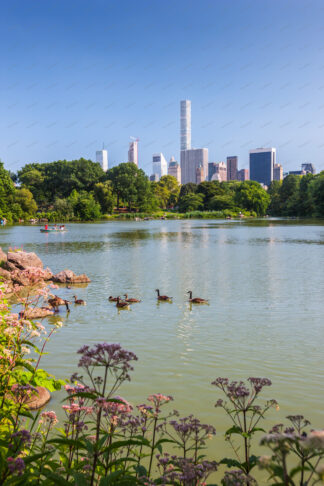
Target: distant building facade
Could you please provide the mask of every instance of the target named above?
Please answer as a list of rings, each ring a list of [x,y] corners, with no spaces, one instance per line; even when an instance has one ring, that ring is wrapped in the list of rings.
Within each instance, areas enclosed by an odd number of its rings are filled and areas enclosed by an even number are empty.
[[[247,169],[242,169],[237,172],[237,180],[243,182],[247,180],[249,180],[249,170]]]
[[[310,173],[314,175],[316,174],[316,170],[314,165],[311,163],[304,163],[302,164],[301,165],[301,169],[305,171],[306,173]]]
[[[208,176],[208,148],[202,148],[200,149],[190,149],[181,151],[181,183],[185,184],[189,182],[197,183],[197,167],[198,169],[201,165],[203,169],[203,180],[206,180]]]
[[[171,157],[168,168],[168,175],[170,175],[176,178],[179,184],[181,184],[181,171],[180,164],[176,161],[175,161],[174,157]]]
[[[152,164],[153,168],[153,174],[157,174],[158,176],[158,181],[162,176],[167,175],[167,162],[165,158],[162,153],[155,153],[157,154],[153,154]]]
[[[276,161],[276,148],[258,148],[250,151],[249,155],[250,169],[250,179],[258,182],[267,186],[269,186],[273,178],[273,172]]]
[[[274,165],[273,178],[274,180],[279,181],[283,180],[283,168],[281,164],[276,164]]]
[[[213,165],[211,166],[209,165],[211,177],[210,178],[211,181],[216,180],[220,182],[225,182],[227,179],[227,168],[225,163],[224,162],[220,162],[218,163],[212,163]]]
[[[227,179],[228,181],[233,180],[237,180],[238,164],[238,157],[236,156],[229,156],[231,157],[227,157]]]
[[[103,150],[96,151],[96,162],[101,164],[102,169],[106,172],[108,169],[108,154],[107,150],[103,149]]]
[[[187,150],[191,149],[191,100],[182,100],[180,103],[180,150]]]
[[[138,140],[135,140],[129,143],[128,158],[128,162],[130,162],[135,163],[138,167]]]
[[[196,184],[199,184],[205,180],[204,170],[202,165],[200,165],[196,170]]]

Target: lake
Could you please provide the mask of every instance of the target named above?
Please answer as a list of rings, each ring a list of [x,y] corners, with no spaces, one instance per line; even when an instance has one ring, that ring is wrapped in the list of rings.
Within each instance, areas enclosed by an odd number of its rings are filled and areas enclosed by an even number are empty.
[[[42,234],[36,226],[16,226],[0,228],[0,247],[23,246],[26,251],[36,252],[54,273],[68,267],[76,273],[85,273],[93,280],[86,288],[76,289],[62,288],[54,292],[71,301],[74,294],[88,302],[86,307],[72,305],[70,314],[60,311],[65,326],[55,334],[47,347],[48,355],[43,358],[42,366],[60,378],[69,377],[77,368],[78,357],[75,352],[83,345],[101,342],[117,342],[136,353],[138,358],[131,382],[124,385],[119,393],[134,404],[142,402],[148,394],[159,392],[172,395],[176,401],[171,405],[183,414],[192,412],[204,421],[215,425],[220,434],[230,425],[220,410],[213,407],[220,394],[210,384],[218,375],[240,380],[252,376],[269,377],[274,385],[265,391],[264,397],[277,399],[281,409],[270,413],[267,428],[283,420],[286,415],[300,413],[311,419],[313,427],[324,427],[324,368],[323,364],[324,312],[324,222],[270,219],[251,221],[195,220],[124,222],[111,222],[91,224],[67,224],[68,232],[61,234]],[[130,311],[118,311],[113,303],[108,302],[108,295],[121,295],[126,293],[143,301],[132,306]],[[209,299],[210,305],[189,306],[187,290],[193,290],[193,295]],[[173,297],[173,304],[157,303],[155,288]],[[50,408],[60,407],[60,394],[50,403]]]

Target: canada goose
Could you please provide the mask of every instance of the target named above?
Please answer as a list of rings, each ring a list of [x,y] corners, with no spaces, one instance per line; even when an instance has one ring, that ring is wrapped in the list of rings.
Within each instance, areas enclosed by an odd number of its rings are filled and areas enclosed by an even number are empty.
[[[188,291],[187,293],[189,293],[189,302],[192,303],[197,304],[201,304],[208,303],[208,300],[202,298],[196,297],[197,298],[192,298],[192,291]]]
[[[157,299],[160,301],[171,301],[173,297],[170,297],[166,295],[160,295],[160,293],[159,289],[154,290],[157,292]]]
[[[128,298],[128,294],[124,294],[125,300],[125,302],[132,303],[140,303],[141,301],[141,300],[134,298]]]
[[[50,299],[48,299],[48,302],[50,305],[54,310],[54,312],[59,312],[59,306],[61,306],[65,305],[68,312],[70,311],[69,306],[69,301],[66,300],[54,295],[54,297]]]
[[[129,303],[121,300],[120,297],[117,297],[116,307],[118,308],[125,309],[129,307]]]
[[[109,296],[108,300],[111,302],[117,302],[118,301],[118,297]]]
[[[81,299],[77,299],[77,298],[74,294],[73,299],[74,297],[74,304],[81,305],[86,305],[86,302],[85,301]]]

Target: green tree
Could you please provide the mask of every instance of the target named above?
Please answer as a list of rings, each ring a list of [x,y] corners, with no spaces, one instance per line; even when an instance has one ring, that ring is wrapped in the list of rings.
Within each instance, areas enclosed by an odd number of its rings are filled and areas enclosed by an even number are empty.
[[[268,210],[269,214],[273,215],[274,216],[279,216],[281,215],[282,207],[280,197],[280,190],[282,183],[283,182],[275,180],[271,182],[271,183],[268,190],[268,193],[270,197],[270,204]]]
[[[219,211],[227,209],[233,210],[236,209],[234,200],[233,195],[229,194],[225,194],[221,195],[216,195],[212,197],[209,201],[207,208],[207,209],[212,210]]]
[[[12,216],[13,218],[12,211],[13,199],[15,191],[14,183],[13,182],[8,171],[4,167],[3,163],[0,160],[0,218],[5,218],[9,221],[12,221]]]
[[[195,193],[197,190],[197,184],[190,182],[189,183],[183,184],[180,189],[180,193],[179,197],[181,198],[186,195],[190,193]]]
[[[281,211],[282,215],[294,216],[298,213],[299,189],[301,177],[296,175],[291,174],[284,178],[279,192],[280,196],[280,201],[282,210]]]
[[[315,214],[315,216],[322,217],[324,217],[324,171],[321,172],[321,173],[315,176],[311,183],[310,190],[311,195],[314,206]]]
[[[203,210],[204,208],[204,197],[202,194],[188,193],[189,194],[185,195],[179,199],[179,211],[182,212],[188,212],[198,210]]]
[[[270,201],[270,197],[268,193],[264,190],[258,182],[254,181],[245,181],[237,185],[237,187],[234,199],[236,205],[241,208],[250,211],[254,211],[257,215],[262,216],[266,214]]]
[[[20,206],[22,212],[22,216],[24,219],[29,218],[33,216],[35,216],[37,209],[37,205],[30,190],[29,190],[25,188],[20,188],[22,189],[16,189],[15,193],[14,194],[14,202]]]
[[[113,193],[113,189],[112,182],[109,180],[95,184],[94,189],[94,194],[96,201],[100,204],[102,212],[106,214],[107,213],[112,213],[114,208],[116,198]]]
[[[153,196],[148,178],[145,174],[143,170],[138,168],[134,163],[129,162],[125,163],[122,163],[114,167],[108,171],[107,176],[112,183],[113,191],[117,198],[117,207],[119,210],[120,203],[123,202],[128,205],[130,211],[134,208],[142,210],[149,207],[153,202]]]
[[[78,195],[75,190],[72,198],[73,204],[73,211],[76,217],[81,220],[84,221],[98,220],[101,216],[100,204],[95,200],[92,193],[87,193],[84,191]]]

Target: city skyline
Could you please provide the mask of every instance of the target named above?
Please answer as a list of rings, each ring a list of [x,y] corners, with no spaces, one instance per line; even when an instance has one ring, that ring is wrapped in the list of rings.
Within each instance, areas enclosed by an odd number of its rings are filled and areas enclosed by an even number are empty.
[[[249,167],[249,150],[258,147],[276,146],[278,159],[287,173],[306,162],[313,163],[319,171],[324,169],[323,139],[324,115],[322,75],[324,42],[322,31],[324,12],[320,1],[298,3],[289,0],[282,4],[266,1],[237,2],[221,0],[217,3],[186,1],[181,0],[165,9],[162,3],[152,6],[146,1],[105,4],[96,0],[90,5],[83,0],[66,5],[60,0],[54,4],[39,4],[37,10],[31,5],[17,0],[4,6],[0,23],[3,49],[0,82],[0,101],[3,108],[0,135],[0,157],[8,169],[15,171],[27,163],[52,161],[62,159],[93,158],[103,141],[109,152],[109,167],[126,160],[130,135],[135,134],[141,139],[139,167],[150,175],[152,154],[162,152],[168,161],[172,155],[179,159],[179,100],[189,99],[192,103],[192,134],[191,147],[208,147],[210,161],[225,161],[227,156],[237,154],[241,168]],[[154,29],[157,20],[167,25],[162,33]]]

